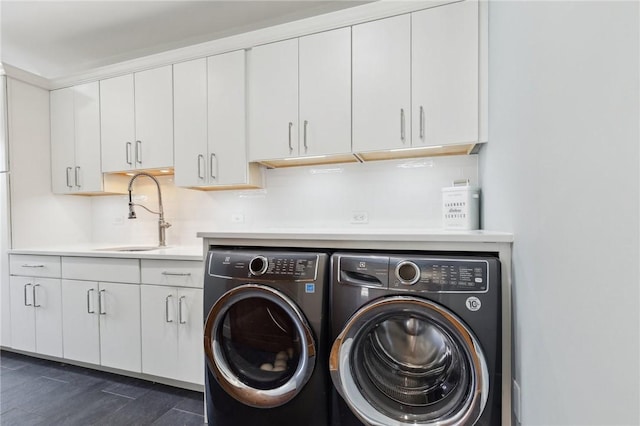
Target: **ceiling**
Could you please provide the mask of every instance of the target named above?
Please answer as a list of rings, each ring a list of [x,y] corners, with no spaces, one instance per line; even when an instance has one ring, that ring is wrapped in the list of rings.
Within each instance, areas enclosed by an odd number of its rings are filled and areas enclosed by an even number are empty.
[[[334,1],[248,1],[242,0],[230,1],[212,0],[190,1],[125,1],[114,0],[54,1],[0,0],[0,58],[1,62],[49,79],[67,76],[132,59],[270,26],[359,5],[367,2],[350,0]]]

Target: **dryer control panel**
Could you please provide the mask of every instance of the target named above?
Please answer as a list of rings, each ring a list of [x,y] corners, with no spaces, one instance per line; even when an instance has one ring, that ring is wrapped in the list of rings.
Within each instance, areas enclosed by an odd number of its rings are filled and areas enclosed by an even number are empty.
[[[224,278],[234,278],[243,279],[252,278],[257,280],[278,281],[315,281],[318,273],[318,254],[307,253],[267,252],[256,253],[227,251],[228,252],[211,252],[207,268],[208,275]]]

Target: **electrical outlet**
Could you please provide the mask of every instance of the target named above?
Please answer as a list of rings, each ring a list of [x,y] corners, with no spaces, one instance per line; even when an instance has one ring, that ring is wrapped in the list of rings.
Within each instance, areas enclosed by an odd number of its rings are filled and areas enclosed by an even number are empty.
[[[368,213],[363,211],[353,211],[351,215],[351,223],[354,224],[367,224],[368,222]]]
[[[234,223],[243,223],[244,221],[244,214],[242,213],[233,213],[231,216],[231,222]]]

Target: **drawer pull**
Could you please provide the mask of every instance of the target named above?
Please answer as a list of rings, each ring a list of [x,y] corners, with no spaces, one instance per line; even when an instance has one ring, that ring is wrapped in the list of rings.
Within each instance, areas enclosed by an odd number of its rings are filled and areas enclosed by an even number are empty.
[[[181,296],[179,299],[179,323],[182,324],[186,324],[186,321],[183,320],[183,300],[184,300],[186,296]]]
[[[23,264],[22,267],[27,268],[43,268],[46,266],[43,264]]]
[[[191,273],[187,272],[186,273],[174,272],[164,271],[163,270],[162,275],[169,276],[191,276]]]

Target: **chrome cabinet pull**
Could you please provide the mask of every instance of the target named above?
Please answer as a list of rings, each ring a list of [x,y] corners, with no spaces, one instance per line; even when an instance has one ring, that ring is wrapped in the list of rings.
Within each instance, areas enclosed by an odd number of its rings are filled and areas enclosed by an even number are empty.
[[[215,153],[212,153],[210,156],[210,174],[211,178],[216,179],[217,179],[217,157]],[[215,168],[214,165],[214,159],[215,161]]]
[[[308,121],[306,120],[304,121],[303,134],[303,142],[305,150],[305,154],[306,153],[308,148],[307,141],[307,131]]]
[[[424,140],[425,136],[425,121],[424,110],[423,106],[420,106],[420,130],[419,135],[420,133],[420,139]]]
[[[33,306],[36,307],[41,307],[41,305],[37,304],[36,300],[36,296],[37,294],[36,288],[40,286],[40,284],[36,284],[32,287],[33,299]]]
[[[192,274],[188,272],[186,273],[182,273],[176,272],[164,271],[160,274],[167,276],[189,276]]]
[[[204,157],[202,154],[198,154],[197,158],[198,164],[198,178],[200,179],[204,179],[204,175],[202,173],[202,163],[204,163]]]
[[[182,324],[186,324],[186,321],[183,320],[183,300],[184,300],[186,296],[181,296],[179,299],[179,323]]]
[[[131,157],[132,143],[130,142],[126,142],[126,163],[130,165],[132,165]]]
[[[165,299],[165,321],[168,323],[174,322],[171,320],[169,318],[169,300],[172,296],[170,293]]]
[[[293,152],[292,139],[292,130],[293,124],[294,123],[290,122],[288,124],[288,136],[289,152],[291,153]]]
[[[23,264],[22,267],[27,268],[43,268],[46,266],[43,264]]]
[[[404,109],[401,108],[400,113],[401,129],[400,127],[401,133],[401,140],[404,144],[405,142],[405,116]]]
[[[141,146],[142,142],[139,140],[137,140],[136,143],[136,149],[135,151],[136,161],[138,164],[142,164],[142,151]]]
[[[33,285],[30,283],[28,283],[24,285],[24,306],[33,306],[32,304],[28,303],[27,296],[27,287]]]
[[[99,300],[98,298],[99,304],[99,315],[106,315],[106,310],[103,309],[103,296],[106,291],[106,290],[102,289],[104,290],[100,290],[99,295]]]
[[[67,187],[72,188],[71,181],[70,183],[70,178],[69,174],[72,169],[72,167],[67,167],[66,170],[66,183]]]
[[[75,186],[79,188],[81,187],[80,176],[80,166],[76,166],[75,169]]]
[[[88,314],[92,314],[95,313],[95,310],[92,310],[91,305],[91,292],[96,291],[92,288],[87,291],[87,312]]]

